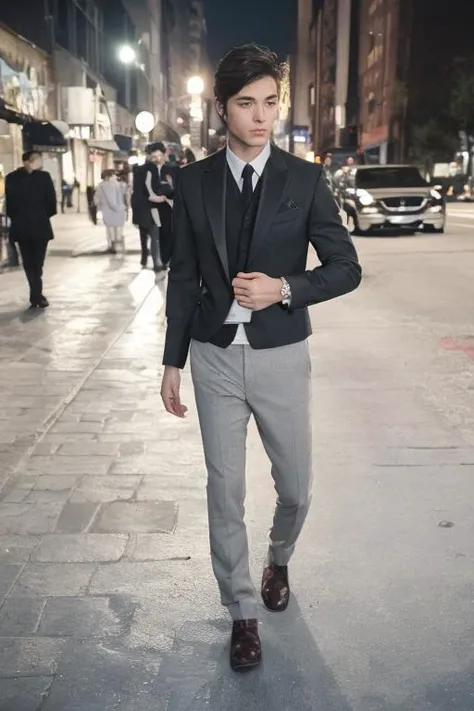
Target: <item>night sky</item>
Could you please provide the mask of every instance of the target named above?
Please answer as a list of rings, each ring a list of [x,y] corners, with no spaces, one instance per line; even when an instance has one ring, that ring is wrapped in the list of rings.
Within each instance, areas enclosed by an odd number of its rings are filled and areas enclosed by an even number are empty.
[[[293,32],[293,17],[296,0],[204,0],[208,35],[208,49],[211,61],[215,64],[226,52],[236,45],[254,42],[265,45],[277,52],[282,60],[286,59],[287,55],[290,50]]]

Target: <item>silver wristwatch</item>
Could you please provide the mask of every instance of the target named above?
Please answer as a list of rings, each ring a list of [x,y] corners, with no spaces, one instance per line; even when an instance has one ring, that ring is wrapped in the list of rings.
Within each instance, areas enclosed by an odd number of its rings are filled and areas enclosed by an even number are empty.
[[[291,305],[291,289],[289,284],[285,278],[281,277],[282,286],[280,291],[282,299],[282,305],[287,308]]]

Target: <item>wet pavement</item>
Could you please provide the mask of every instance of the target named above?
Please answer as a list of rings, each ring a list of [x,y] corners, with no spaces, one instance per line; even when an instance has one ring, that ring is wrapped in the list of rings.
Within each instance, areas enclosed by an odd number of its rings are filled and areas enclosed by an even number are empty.
[[[152,271],[139,271],[137,255],[64,257],[60,252],[48,260],[46,278],[50,310],[25,314],[25,278],[17,271],[0,276],[0,586],[0,711],[238,711],[294,711],[471,711],[474,706],[473,508],[474,480],[474,357],[471,352],[474,250],[467,211],[447,236],[357,240],[366,278],[357,293],[312,310],[315,483],[313,506],[290,571],[294,594],[288,612],[280,616],[261,611],[264,664],[250,675],[236,676],[228,667],[229,622],[219,602],[209,562],[202,453],[189,373],[184,374],[183,399],[191,408],[186,421],[175,420],[164,413],[159,396],[164,313],[163,280],[156,284]],[[258,587],[274,496],[264,453],[252,426],[248,450],[248,520],[255,583]]]

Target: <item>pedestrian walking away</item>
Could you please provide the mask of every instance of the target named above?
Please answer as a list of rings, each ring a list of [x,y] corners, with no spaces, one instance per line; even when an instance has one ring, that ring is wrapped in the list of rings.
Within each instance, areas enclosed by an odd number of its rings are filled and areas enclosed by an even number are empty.
[[[158,274],[167,268],[171,246],[171,211],[174,188],[172,176],[174,172],[165,165],[166,149],[163,143],[158,142],[147,145],[146,150],[146,160],[144,164],[136,168],[134,172],[131,204],[133,213],[132,218],[133,224],[137,225],[140,233],[141,251],[141,267],[146,268],[148,260],[148,241],[150,240],[152,258],[154,271]]]
[[[36,151],[28,151],[23,154],[23,166],[7,175],[5,185],[6,212],[10,220],[10,239],[18,245],[30,290],[30,308],[46,308],[49,304],[43,293],[43,269],[48,242],[55,238],[49,219],[57,213],[57,201],[54,185],[50,174],[42,169],[42,155]]]
[[[311,370],[307,339],[311,332],[307,308],[356,289],[362,277],[357,255],[320,166],[300,159],[272,145],[270,139],[278,107],[280,85],[287,69],[271,51],[253,44],[233,49],[219,64],[215,79],[216,108],[227,128],[228,142],[224,150],[182,169],[175,199],[173,247],[167,296],[167,326],[161,394],[167,412],[182,418],[187,409],[180,399],[180,372],[191,352],[191,368],[208,476],[207,492],[212,564],[222,599],[233,621],[229,662],[236,671],[259,665],[262,656],[258,625],[257,597],[250,577],[248,544],[244,518],[246,441],[248,420],[253,415],[269,459],[278,496],[261,583],[261,595],[266,609],[283,613],[291,599],[288,566],[310,506],[312,471],[311,448]],[[317,251],[322,266],[306,271],[309,244]]]
[[[114,170],[109,169],[102,172],[102,181],[98,186],[94,198],[95,204],[102,213],[102,217],[107,233],[107,240],[108,250],[112,253],[116,253],[118,244],[124,250],[124,238],[123,233],[126,214],[126,201],[124,189],[118,181]]]

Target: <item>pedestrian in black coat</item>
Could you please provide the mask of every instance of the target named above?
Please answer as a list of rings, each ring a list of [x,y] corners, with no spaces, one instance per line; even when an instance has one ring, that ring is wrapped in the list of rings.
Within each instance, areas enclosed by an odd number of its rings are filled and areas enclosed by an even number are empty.
[[[172,172],[165,163],[166,151],[164,144],[157,142],[148,145],[146,149],[147,160],[143,165],[136,168],[134,172],[132,197],[131,202],[133,223],[139,227],[142,253],[141,258],[142,267],[146,267],[148,258],[148,241],[150,237],[151,253],[155,272],[160,272],[165,268],[169,261],[171,249],[171,203],[174,193],[173,177]]]
[[[42,275],[48,242],[54,238],[50,218],[57,213],[57,202],[55,190],[50,174],[42,169],[42,155],[35,151],[28,151],[23,154],[23,166],[7,175],[5,185],[6,211],[11,221],[10,232],[10,239],[18,244],[25,273],[29,283],[31,308],[46,308],[49,304],[43,293]]]

